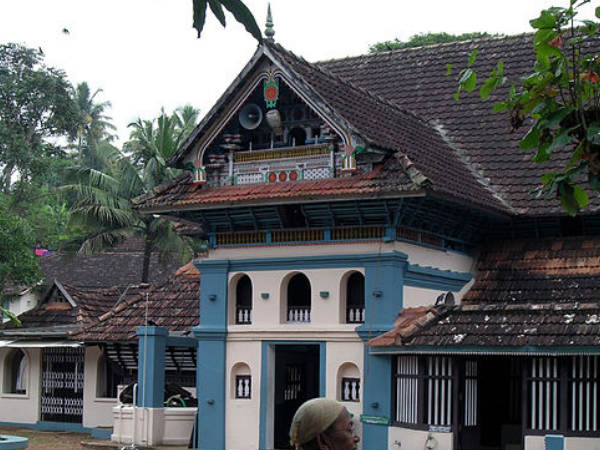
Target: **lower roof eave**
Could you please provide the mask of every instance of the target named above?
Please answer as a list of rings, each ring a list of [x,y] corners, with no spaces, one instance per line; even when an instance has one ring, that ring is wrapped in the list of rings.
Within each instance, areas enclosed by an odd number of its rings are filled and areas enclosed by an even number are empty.
[[[374,347],[369,347],[369,353],[373,355],[398,355],[402,354],[423,355],[431,354],[448,355],[479,355],[502,356],[554,356],[577,355],[595,355],[600,354],[600,346],[522,346],[518,347],[508,346],[396,346]]]
[[[192,211],[200,209],[204,210],[219,209],[235,207],[262,207],[266,205],[278,205],[301,204],[315,203],[335,201],[379,200],[386,199],[424,197],[429,194],[424,190],[419,190],[409,190],[399,193],[370,193],[362,195],[358,195],[346,196],[342,195],[322,196],[309,195],[305,197],[287,198],[257,199],[237,201],[223,201],[207,203],[190,203],[184,205],[170,206],[166,205],[136,209],[141,213],[146,214],[166,214],[175,212]]]

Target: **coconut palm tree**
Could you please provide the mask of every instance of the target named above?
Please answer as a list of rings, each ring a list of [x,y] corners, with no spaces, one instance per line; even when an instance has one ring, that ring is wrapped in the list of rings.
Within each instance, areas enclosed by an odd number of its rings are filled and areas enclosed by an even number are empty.
[[[115,151],[109,155],[105,155],[108,170],[102,171],[87,167],[76,167],[69,169],[68,175],[70,182],[60,188],[60,192],[73,194],[76,200],[71,212],[74,218],[83,221],[85,225],[94,231],[88,235],[79,247],[79,253],[94,253],[115,245],[132,236],[141,236],[144,240],[144,253],[141,282],[147,282],[149,278],[149,267],[152,254],[157,252],[160,259],[164,261],[175,254],[181,256],[183,260],[190,258],[198,243],[192,238],[175,234],[172,221],[156,215],[143,215],[133,208],[132,200],[141,195],[150,193],[153,188],[177,175],[179,171],[166,167],[165,162],[184,139],[189,125],[181,118],[181,110],[177,110],[170,116],[163,112],[156,120],[145,120],[139,119],[131,125],[133,129],[130,140],[125,145],[126,153]],[[187,113],[188,120],[197,117],[197,110],[195,115]]]
[[[78,161],[79,165],[96,169],[103,169],[106,163],[103,159],[103,154],[97,148],[105,142],[111,142],[114,138],[113,132],[117,128],[110,122],[112,118],[105,114],[107,109],[111,107],[111,103],[107,101],[96,103],[96,96],[102,92],[102,89],[96,89],[92,94],[90,87],[85,81],[77,85],[73,94],[74,100],[77,106],[78,126],[73,140],[77,153]]]

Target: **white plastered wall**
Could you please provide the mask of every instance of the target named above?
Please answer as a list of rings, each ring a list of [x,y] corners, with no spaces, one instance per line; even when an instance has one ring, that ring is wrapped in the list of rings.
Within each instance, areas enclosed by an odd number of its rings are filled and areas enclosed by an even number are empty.
[[[235,289],[235,282],[243,272],[232,272],[229,277],[230,285],[228,292],[229,317],[230,331],[253,331],[269,329],[278,329],[293,333],[295,328],[305,330],[309,328],[337,327],[342,329],[353,330],[357,324],[346,324],[340,323],[341,294],[340,290],[342,279],[347,272],[356,271],[365,274],[362,268],[353,267],[341,269],[276,270],[266,271],[249,271],[243,273],[249,276],[252,283],[252,295],[253,305],[251,325],[234,325]],[[287,294],[286,281],[297,273],[302,273],[309,279],[311,287],[311,323],[291,324],[284,321]],[[322,297],[320,292],[328,292],[327,297]],[[268,298],[262,298],[261,294],[267,294]]]
[[[37,348],[29,348],[23,349],[29,360],[28,363],[27,389],[25,394],[17,394],[3,393],[4,389],[5,365],[5,360],[12,350],[11,348],[0,348],[0,422],[22,423],[31,424],[35,423],[39,420],[40,414],[41,365],[41,349]]]
[[[357,367],[360,375],[361,382],[361,386],[364,386],[365,374],[363,368],[364,354],[363,356],[364,347],[358,336],[355,342],[328,342],[326,346],[326,396],[329,398],[334,398],[342,403],[353,416],[354,424],[354,428],[358,436],[362,437],[362,428],[359,419],[363,409],[362,394],[361,391],[360,402],[355,402],[341,401],[341,381],[338,375],[339,370],[344,364],[351,363]]]
[[[600,450],[600,439],[591,437],[565,437],[565,449],[584,450]],[[525,450],[545,450],[545,443],[544,436],[525,436]]]
[[[430,444],[434,450],[453,450],[453,433],[443,433],[409,429],[394,426],[388,428],[388,444],[387,448],[391,450],[410,449],[426,449],[425,444],[430,437]]]
[[[86,347],[85,354],[84,377],[83,412],[83,427],[113,427],[113,417],[112,408],[118,404],[117,398],[98,398],[96,394],[97,392],[97,382],[98,364],[101,354],[100,347],[95,346],[91,347]]]
[[[229,342],[227,348],[226,381],[227,379],[226,398],[226,449],[231,450],[248,450],[257,449],[259,445],[261,366],[261,341],[242,341],[240,342]],[[251,399],[236,399],[232,379],[232,370],[236,364],[246,364],[250,368],[251,382]]]

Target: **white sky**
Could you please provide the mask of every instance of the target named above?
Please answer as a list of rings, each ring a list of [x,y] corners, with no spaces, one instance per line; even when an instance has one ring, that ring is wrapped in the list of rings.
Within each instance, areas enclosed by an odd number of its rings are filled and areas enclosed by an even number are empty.
[[[103,92],[96,99],[113,103],[110,112],[122,143],[128,138],[127,124],[139,117],[149,119],[158,115],[162,105],[169,112],[176,107],[188,103],[200,109],[201,116],[207,112],[253,54],[257,42],[227,13],[228,26],[224,30],[209,10],[206,27],[200,40],[192,28],[192,0],[0,0],[0,43],[19,42],[31,47],[41,47],[45,53],[47,64],[64,70],[73,84],[86,80],[92,89],[102,88]],[[456,34],[477,31],[511,34],[530,31],[528,20],[537,16],[540,10],[554,4],[566,6],[568,0],[423,0],[416,2],[401,0],[271,0],[276,40],[290,50],[310,61],[341,57],[366,53],[372,43],[397,38],[404,40],[417,33],[443,31]],[[268,0],[245,0],[263,31]],[[63,34],[63,28],[67,28],[71,34]]]

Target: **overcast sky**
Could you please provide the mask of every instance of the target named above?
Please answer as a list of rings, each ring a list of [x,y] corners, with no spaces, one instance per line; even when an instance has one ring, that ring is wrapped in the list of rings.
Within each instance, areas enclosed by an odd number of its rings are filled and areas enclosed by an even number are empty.
[[[198,40],[192,26],[192,0],[0,0],[0,43],[19,42],[31,47],[44,49],[47,64],[64,70],[73,84],[86,80],[93,90],[100,88],[104,91],[97,99],[113,103],[110,114],[118,128],[120,142],[125,141],[130,133],[126,125],[139,117],[150,119],[158,115],[162,106],[168,111],[188,103],[200,109],[203,116],[235,77],[254,52],[257,42],[228,14],[228,27],[224,30],[210,12],[202,38]],[[369,46],[379,41],[397,38],[404,40],[417,33],[443,31],[456,34],[466,32],[483,31],[508,34],[530,31],[528,20],[536,16],[541,9],[554,4],[566,5],[568,0],[426,0],[411,2],[404,0],[272,0],[271,4],[276,33],[275,40],[310,61],[342,57],[367,53]],[[245,0],[263,30],[268,0]]]

